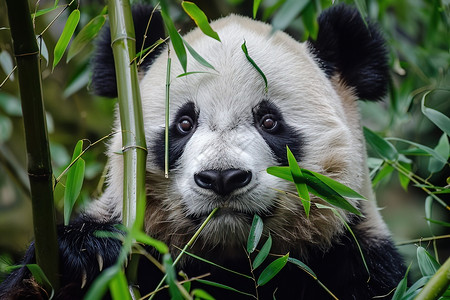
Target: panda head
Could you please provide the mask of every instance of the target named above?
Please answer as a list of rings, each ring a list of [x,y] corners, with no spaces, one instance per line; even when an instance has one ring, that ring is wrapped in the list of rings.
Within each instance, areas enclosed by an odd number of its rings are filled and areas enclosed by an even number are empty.
[[[269,25],[244,17],[233,15],[212,22],[211,26],[219,34],[221,42],[211,39],[196,29],[184,36],[185,40],[216,69],[207,69],[189,56],[188,70],[201,72],[181,77],[175,77],[184,72],[176,59],[172,60],[170,87],[170,172],[168,180],[164,176],[164,147],[167,47],[160,47],[141,67],[140,84],[146,140],[148,149],[147,168],[147,191],[146,232],[170,245],[183,246],[214,207],[221,208],[204,230],[196,246],[200,249],[226,249],[229,255],[241,250],[247,238],[253,214],[263,217],[266,233],[271,233],[278,251],[296,251],[302,255],[311,246],[326,249],[334,238],[343,232],[343,222],[330,210],[313,207],[308,219],[298,199],[278,190],[295,192],[295,187],[289,183],[268,174],[266,168],[276,165],[287,165],[286,145],[292,150],[301,167],[325,174],[351,187],[368,198],[372,198],[365,162],[365,150],[356,99],[377,100],[386,94],[388,78],[387,58],[383,40],[374,26],[363,21],[356,10],[343,6],[334,6],[319,17],[319,31],[317,40],[299,43],[283,32],[273,32]],[[116,154],[122,148],[120,135],[115,135],[109,146],[110,160],[109,185],[104,195],[88,209],[95,217],[110,219],[121,215],[123,176],[122,156]],[[93,61],[94,68],[92,84],[97,94],[112,97],[116,95],[115,72],[108,34],[99,42],[97,53]],[[137,43],[139,49],[151,9],[144,7],[137,7],[134,14]],[[164,36],[163,24],[159,15],[154,14],[145,47]],[[261,76],[249,62],[241,48],[245,40],[250,56],[262,70],[268,81],[267,91]],[[366,215],[377,214],[363,205],[353,203]],[[347,221],[355,220],[350,213],[340,211]],[[171,56],[175,53],[169,44]]]

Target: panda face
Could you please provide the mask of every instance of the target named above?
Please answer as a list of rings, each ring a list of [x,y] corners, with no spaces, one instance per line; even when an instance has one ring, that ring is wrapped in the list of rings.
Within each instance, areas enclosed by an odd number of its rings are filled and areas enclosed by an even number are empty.
[[[300,201],[276,190],[295,191],[295,187],[287,182],[265,173],[268,166],[287,165],[286,146],[290,147],[303,167],[333,176],[358,190],[360,170],[352,164],[362,156],[361,142],[352,137],[342,100],[329,80],[317,64],[307,46],[296,42],[284,33],[270,34],[270,26],[243,17],[231,16],[211,24],[221,37],[221,44],[196,30],[184,37],[217,71],[207,69],[196,62],[192,57],[188,57],[188,70],[205,72],[177,78],[183,71],[175,58],[172,63],[170,90],[170,179],[164,179],[164,127],[166,50],[155,60],[141,81],[141,90],[145,128],[149,151],[147,167],[149,192],[148,203],[147,231],[152,235],[167,241],[168,237],[189,236],[215,207],[221,208],[205,229],[205,243],[213,245],[240,245],[246,240],[253,215],[258,214],[264,218],[266,229],[280,234],[287,243],[302,241],[325,245],[334,235],[342,230],[342,224],[330,210],[320,211],[314,207],[310,217],[306,220]],[[268,80],[268,89],[266,93],[261,76],[247,60],[241,49],[244,39],[252,58],[264,72]],[[171,242],[181,246],[183,241]]]

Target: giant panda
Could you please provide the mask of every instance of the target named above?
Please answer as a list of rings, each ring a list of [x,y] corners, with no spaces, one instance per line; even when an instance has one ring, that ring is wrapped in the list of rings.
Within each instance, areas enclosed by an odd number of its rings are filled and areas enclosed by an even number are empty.
[[[219,34],[221,42],[211,39],[196,28],[183,38],[217,70],[207,69],[189,56],[188,71],[204,71],[181,77],[175,76],[184,72],[177,60],[172,62],[170,93],[170,178],[164,176],[164,143],[166,67],[169,45],[159,47],[140,67],[140,84],[146,141],[148,147],[147,170],[147,200],[145,230],[149,235],[166,243],[174,256],[185,245],[211,210],[220,207],[189,251],[221,266],[246,274],[251,272],[245,246],[254,214],[260,215],[264,223],[263,241],[270,234],[273,239],[272,253],[276,255],[288,254],[306,263],[329,290],[339,299],[354,299],[389,298],[406,271],[401,258],[392,242],[390,234],[377,209],[366,163],[366,152],[357,100],[380,100],[386,93],[389,80],[387,53],[382,36],[375,25],[363,20],[356,9],[343,5],[335,5],[320,14],[318,38],[301,44],[284,32],[273,32],[270,25],[234,14],[212,22],[211,26]],[[56,298],[63,299],[80,299],[99,272],[115,262],[121,246],[121,240],[94,235],[96,231],[120,231],[115,225],[121,221],[123,180],[122,148],[121,135],[114,135],[108,147],[109,165],[107,187],[103,195],[86,209],[81,217],[68,226],[58,228],[62,270],[62,288]],[[287,165],[286,146],[290,148],[302,167],[328,176],[350,187],[366,197],[367,201],[348,200],[362,212],[362,217],[337,209],[357,237],[368,267],[367,272],[357,246],[342,220],[329,209],[320,209],[313,205],[308,218],[299,199],[280,191],[295,192],[295,186],[289,182],[270,175],[266,171],[267,167]],[[309,275],[295,265],[288,264],[269,283],[258,288],[258,299],[331,299],[330,295]],[[116,98],[117,92],[110,36],[107,28],[98,43],[93,62],[92,88],[99,95]],[[255,282],[188,256],[184,256],[177,268],[192,277],[210,273],[207,279],[255,296]],[[11,275],[3,284],[1,295],[6,298],[42,297],[42,291],[23,267]],[[142,258],[139,270],[139,284],[142,294],[153,290],[163,274]],[[138,50],[152,9],[140,5],[133,11]],[[144,48],[165,35],[161,17],[157,12],[153,17]],[[232,291],[194,283],[218,299],[251,299],[251,297]],[[249,62],[241,49],[244,40],[251,57],[264,73],[268,82],[267,91],[261,76]],[[25,264],[34,261],[32,245],[25,258]],[[313,196],[311,201],[325,204],[323,200]],[[168,294],[161,293],[160,300],[169,298]],[[256,276],[260,273],[261,267],[255,270]],[[119,130],[120,120],[114,126]]]

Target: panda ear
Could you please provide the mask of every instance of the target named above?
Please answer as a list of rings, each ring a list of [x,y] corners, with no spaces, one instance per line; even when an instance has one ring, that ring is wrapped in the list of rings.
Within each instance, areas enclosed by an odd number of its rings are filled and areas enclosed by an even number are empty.
[[[91,87],[96,95],[113,98],[117,97],[117,92],[116,77],[113,54],[111,46],[110,26],[104,26],[96,44],[96,50],[91,62],[92,68],[92,74]],[[134,23],[136,42],[136,52],[140,51],[144,41],[143,50],[152,45],[158,40],[165,37],[164,25],[160,13],[156,10],[152,17],[147,33],[146,30],[148,22],[153,10],[152,6],[139,4],[132,7],[132,14]],[[158,48],[147,56],[143,63],[139,66],[141,70],[149,67],[155,57],[159,54],[161,47]],[[144,34],[148,35],[144,40]]]
[[[345,5],[336,5],[323,12],[318,18],[319,28],[318,36],[316,41],[309,41],[312,47],[312,51],[319,60],[319,64],[326,73],[329,78],[337,73],[346,85],[355,89],[356,94],[360,99],[373,100],[378,100],[385,96],[389,80],[389,71],[387,53],[384,39],[375,25],[370,23],[365,23],[356,9]]]

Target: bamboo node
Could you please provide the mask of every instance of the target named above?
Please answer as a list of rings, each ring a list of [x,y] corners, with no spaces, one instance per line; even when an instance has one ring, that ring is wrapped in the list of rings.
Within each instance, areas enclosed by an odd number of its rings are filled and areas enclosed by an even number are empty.
[[[136,39],[132,37],[130,37],[126,35],[119,35],[118,37],[113,40],[112,40],[111,44],[111,48],[113,46],[115,42],[122,40],[130,40],[136,42]]]
[[[148,151],[146,147],[144,147],[137,145],[129,145],[131,146],[126,146],[122,147],[122,152],[125,152],[131,149],[139,149],[145,151],[147,154],[148,152]]]

